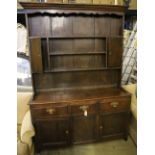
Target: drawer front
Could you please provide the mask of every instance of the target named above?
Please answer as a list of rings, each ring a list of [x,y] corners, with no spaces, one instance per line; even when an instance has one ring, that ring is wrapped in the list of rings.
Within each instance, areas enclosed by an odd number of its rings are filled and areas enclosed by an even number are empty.
[[[86,116],[90,114],[96,114],[97,112],[97,102],[95,101],[91,101],[87,102],[88,101],[84,102],[79,102],[79,103],[75,105],[71,105],[71,114],[74,115],[81,115]]]
[[[33,108],[31,109],[33,118],[40,119],[54,117],[60,117],[67,116],[69,115],[68,106],[56,107],[50,106],[46,106],[48,107],[38,108]]]
[[[104,100],[100,102],[100,112],[111,112],[124,111],[128,111],[130,108],[130,99],[128,98],[113,98],[111,99],[104,99]]]

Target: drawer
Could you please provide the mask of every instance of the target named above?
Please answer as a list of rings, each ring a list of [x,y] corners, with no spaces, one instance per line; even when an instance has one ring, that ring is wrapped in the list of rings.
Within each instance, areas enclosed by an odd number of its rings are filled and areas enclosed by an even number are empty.
[[[128,111],[130,108],[130,99],[128,98],[114,98],[116,99],[112,98],[114,99],[105,99],[101,101],[100,102],[100,112],[111,112],[124,111]]]
[[[81,102],[75,105],[71,105],[71,114],[74,115],[81,115],[86,116],[90,114],[94,114],[97,113],[97,102],[96,101],[92,101],[90,102],[86,103],[88,102]]]
[[[48,107],[38,108],[33,108],[31,109],[32,113],[32,116],[35,118],[40,119],[45,118],[56,117],[54,116],[58,117],[61,117],[69,115],[68,108],[68,106],[55,107],[51,106],[46,106]]]

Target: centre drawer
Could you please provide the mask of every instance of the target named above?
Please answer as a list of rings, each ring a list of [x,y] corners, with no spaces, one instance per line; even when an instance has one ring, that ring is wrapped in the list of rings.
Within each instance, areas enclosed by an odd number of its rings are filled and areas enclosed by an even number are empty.
[[[114,112],[125,111],[129,111],[130,109],[130,98],[108,98],[110,99],[105,99],[101,101],[100,102],[99,106],[100,112],[106,112],[104,113],[109,112]]]
[[[81,115],[86,116],[90,114],[94,114],[97,113],[97,102],[95,101],[88,101],[90,102],[86,101],[82,101],[84,102],[78,102],[75,104],[71,105],[71,114],[74,115]]]
[[[36,108],[31,108],[32,113],[34,118],[40,119],[54,117],[61,117],[69,115],[68,107],[67,105],[65,106],[48,106],[41,108],[42,107]]]

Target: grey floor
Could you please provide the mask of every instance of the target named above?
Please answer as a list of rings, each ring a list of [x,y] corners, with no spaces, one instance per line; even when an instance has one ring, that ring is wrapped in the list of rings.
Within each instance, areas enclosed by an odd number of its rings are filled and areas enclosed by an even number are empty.
[[[136,147],[134,143],[132,141],[130,137],[129,137],[127,141],[122,140],[124,139],[109,141],[100,143],[90,144],[80,145],[76,145],[72,147],[63,149],[53,150],[55,151],[49,150],[43,151],[39,154],[42,155],[136,155],[137,153]]]

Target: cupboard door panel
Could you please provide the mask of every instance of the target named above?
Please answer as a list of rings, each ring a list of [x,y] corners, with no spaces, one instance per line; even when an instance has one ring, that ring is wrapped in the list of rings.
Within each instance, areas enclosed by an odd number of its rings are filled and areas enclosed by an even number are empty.
[[[36,137],[38,137],[38,144],[39,144],[43,145],[40,147],[56,146],[67,145],[69,140],[69,119],[64,119],[60,118],[62,119],[40,120],[35,122],[36,130]]]
[[[94,141],[96,140],[96,127],[97,129],[96,120],[96,116],[94,115],[90,115],[92,116],[77,116],[73,117],[72,122],[72,139],[73,143],[84,143]]]
[[[121,67],[122,59],[123,43],[122,38],[109,38],[108,45],[109,49],[108,47],[108,67]]]
[[[127,113],[118,113],[116,114],[101,115],[100,118],[100,137],[109,136],[119,134],[125,134],[127,129],[128,118],[129,114]]]
[[[41,41],[40,38],[32,38],[34,39],[30,39],[31,54],[31,58],[32,70],[33,73],[42,73],[43,69],[42,60],[41,45]]]

